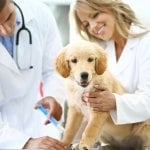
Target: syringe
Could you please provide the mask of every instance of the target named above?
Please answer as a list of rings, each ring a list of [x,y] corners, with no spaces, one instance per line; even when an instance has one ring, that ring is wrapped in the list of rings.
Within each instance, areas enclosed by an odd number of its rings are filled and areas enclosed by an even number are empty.
[[[63,131],[64,133],[64,127],[60,125],[58,121],[53,117],[51,117],[47,120],[49,120],[49,122],[53,124],[58,130],[59,131],[62,133]],[[48,116],[48,110],[45,109],[42,105],[38,105],[37,109],[39,109],[47,118]]]

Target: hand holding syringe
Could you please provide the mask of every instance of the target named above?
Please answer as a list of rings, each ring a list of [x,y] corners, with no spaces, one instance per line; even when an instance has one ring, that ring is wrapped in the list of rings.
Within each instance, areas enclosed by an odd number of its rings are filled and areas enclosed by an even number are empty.
[[[51,124],[52,122],[52,126],[53,125],[59,130],[57,131],[63,132],[64,130],[63,126],[61,126],[57,120],[53,117],[51,117],[48,119]],[[48,117],[48,110],[43,107],[42,105],[38,105],[37,108],[38,109],[47,117]]]

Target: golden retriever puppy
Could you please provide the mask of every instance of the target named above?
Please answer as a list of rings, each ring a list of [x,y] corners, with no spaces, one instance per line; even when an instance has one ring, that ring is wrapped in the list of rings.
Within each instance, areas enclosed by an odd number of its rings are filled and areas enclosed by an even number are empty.
[[[85,41],[82,41],[70,44],[69,44],[59,53],[56,59],[55,65],[56,69],[61,76],[65,78],[66,82],[66,91],[68,103],[68,108],[69,106],[67,120],[63,137],[62,141],[68,146],[70,145],[75,135],[79,128],[84,117],[89,121],[82,135],[82,137],[78,146],[79,149],[90,149],[94,145],[96,141],[100,140],[102,142],[107,142],[111,141],[111,139],[119,141],[119,142],[132,135],[133,125],[115,125],[112,120],[108,112],[95,112],[90,109],[90,107],[85,104],[82,99],[83,92],[92,88],[94,84],[99,84],[107,86],[108,89],[114,93],[122,94],[125,92],[121,85],[112,75],[109,71],[107,67],[107,55],[101,47],[96,44],[89,42]],[[146,139],[144,136],[148,128],[142,124],[139,129],[145,127],[144,133],[140,133],[142,140]]]

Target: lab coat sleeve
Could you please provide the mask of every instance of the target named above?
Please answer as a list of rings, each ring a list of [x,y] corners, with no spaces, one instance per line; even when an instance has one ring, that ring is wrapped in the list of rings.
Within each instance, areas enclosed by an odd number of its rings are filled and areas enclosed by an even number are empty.
[[[114,122],[114,123],[119,124],[133,123],[147,121],[145,120],[150,120],[150,42],[149,44],[150,39],[150,35],[149,33],[146,37],[142,39],[138,48],[140,49],[137,52],[137,59],[138,59],[137,63],[139,70],[138,78],[137,89],[132,93],[126,93],[122,95],[114,94],[116,99],[116,106],[117,110],[116,111],[114,110],[110,112],[110,114]]]
[[[63,80],[58,74],[55,70],[54,67],[54,60],[59,50],[61,50],[62,46],[61,38],[60,37],[59,30],[58,30],[56,22],[52,14],[50,12],[49,15],[49,23],[48,21],[45,27],[46,29],[45,44],[44,42],[45,47],[43,57],[43,73],[42,71],[43,90],[44,96],[51,96],[55,98],[63,107],[65,99],[64,94]]]
[[[31,137],[26,136],[28,135],[23,134],[15,129],[11,128],[6,124],[1,121],[0,124],[0,149],[22,149],[23,145],[25,145],[25,144],[28,140]]]

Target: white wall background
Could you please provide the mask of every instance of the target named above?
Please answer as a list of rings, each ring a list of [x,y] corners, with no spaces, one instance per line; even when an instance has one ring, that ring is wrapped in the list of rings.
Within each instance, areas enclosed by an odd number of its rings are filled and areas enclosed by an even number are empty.
[[[123,1],[128,3],[135,12],[137,17],[141,19],[141,20],[146,26],[150,27],[150,14],[149,16],[150,12],[150,9],[149,0],[123,0]]]

